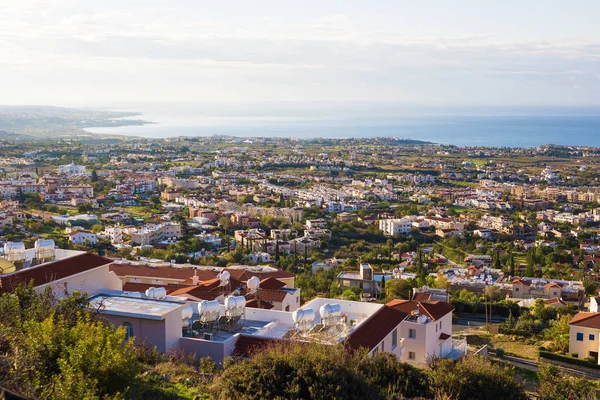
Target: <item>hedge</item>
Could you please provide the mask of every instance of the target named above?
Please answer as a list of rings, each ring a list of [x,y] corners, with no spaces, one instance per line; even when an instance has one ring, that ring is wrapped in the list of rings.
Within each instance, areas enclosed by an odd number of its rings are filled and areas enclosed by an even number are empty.
[[[559,354],[544,350],[539,350],[539,355],[540,357],[563,362],[574,365],[582,366],[587,368],[600,369],[600,365],[592,363],[586,360]]]

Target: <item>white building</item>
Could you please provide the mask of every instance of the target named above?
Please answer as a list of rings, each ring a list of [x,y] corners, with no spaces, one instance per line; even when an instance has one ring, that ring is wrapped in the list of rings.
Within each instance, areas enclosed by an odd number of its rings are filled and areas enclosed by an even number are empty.
[[[86,173],[86,166],[76,165],[72,163],[71,164],[65,165],[60,165],[59,168],[59,173],[61,174],[74,175],[85,175]]]
[[[409,216],[401,219],[385,219],[379,220],[379,229],[383,231],[386,236],[394,236],[397,234],[410,234],[413,226],[413,222],[418,218],[415,216]]]
[[[600,348],[600,313],[596,312],[579,312],[569,323],[569,355],[582,359],[594,356],[596,363],[600,364],[599,356]]]
[[[97,241],[97,237],[95,233],[83,231],[75,231],[68,234],[70,242],[76,245],[82,245],[88,243],[91,245],[96,245]]]

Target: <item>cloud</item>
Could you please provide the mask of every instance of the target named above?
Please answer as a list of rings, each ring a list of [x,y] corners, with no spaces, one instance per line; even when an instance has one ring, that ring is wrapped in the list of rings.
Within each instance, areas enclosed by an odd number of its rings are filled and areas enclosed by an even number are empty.
[[[35,97],[39,86],[46,85],[58,94],[77,96],[81,86],[110,98],[111,89],[116,98],[159,87],[173,98],[180,96],[287,99],[302,98],[411,100],[467,98],[477,102],[493,93],[502,93],[504,99],[523,98],[523,79],[541,79],[551,93],[565,86],[568,80],[585,81],[593,78],[596,86],[600,60],[600,44],[588,38],[552,40],[510,40],[501,35],[482,32],[424,36],[398,26],[375,23],[355,13],[287,16],[253,14],[237,16],[232,12],[204,12],[204,8],[189,3],[189,10],[157,1],[107,0],[103,2],[26,0],[16,2],[0,1],[0,83],[14,92],[29,92]],[[597,90],[594,85],[579,84],[577,101],[590,98]],[[6,89],[0,101],[10,98]],[[172,83],[178,90],[168,89]]]

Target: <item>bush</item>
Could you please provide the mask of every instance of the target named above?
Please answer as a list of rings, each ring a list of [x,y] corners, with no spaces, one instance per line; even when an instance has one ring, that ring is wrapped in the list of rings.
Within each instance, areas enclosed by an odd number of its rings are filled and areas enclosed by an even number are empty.
[[[505,352],[504,349],[500,348],[497,348],[496,351],[496,356],[500,358],[502,358],[505,356]]]
[[[432,370],[430,374],[430,383],[435,399],[477,400],[502,399],[526,400],[528,398],[524,389],[517,381],[514,374],[514,368],[492,364],[489,360],[479,357],[465,357],[456,362],[448,359],[437,360],[432,366]]]
[[[230,399],[234,398],[259,399],[348,399],[356,398],[375,399],[395,398],[404,396],[417,397],[424,395],[427,386],[426,377],[422,372],[400,362],[391,355],[383,354],[370,358],[363,352],[350,353],[342,346],[332,346],[312,344],[303,346],[294,342],[274,345],[257,353],[249,359],[238,361],[226,359],[223,372],[212,387],[212,391],[216,399]]]
[[[600,369],[600,365],[595,362],[590,362],[587,360],[576,358],[578,355],[577,353],[573,353],[571,357],[543,350],[539,350],[539,357],[557,361],[558,361],[589,368]]]
[[[571,377],[561,373],[559,367],[549,364],[540,364],[538,374],[540,386],[538,392],[539,398],[546,400],[561,400],[565,399],[574,400],[589,400],[596,399],[596,391],[593,382],[588,380]]]

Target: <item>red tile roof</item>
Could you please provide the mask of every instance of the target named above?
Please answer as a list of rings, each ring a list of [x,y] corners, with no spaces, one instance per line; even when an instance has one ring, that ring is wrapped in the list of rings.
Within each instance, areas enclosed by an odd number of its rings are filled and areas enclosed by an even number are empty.
[[[431,294],[425,293],[418,293],[413,296],[413,301],[422,302],[428,302],[431,298]]]
[[[258,276],[261,280],[266,278],[271,277],[278,279],[285,278],[294,278],[295,276],[293,273],[281,270],[279,270],[272,272],[258,272],[244,269],[230,268],[225,269],[230,273],[232,277],[242,281],[246,281],[253,276]]]
[[[254,308],[267,309],[272,309],[274,306],[270,302],[264,301],[259,302],[257,299],[251,299],[246,301],[246,307]]]
[[[517,283],[526,286],[531,286],[531,283],[527,281],[523,280],[520,278],[515,278],[512,283],[514,284]]]
[[[89,253],[85,253],[79,255],[43,264],[33,267],[20,270],[6,275],[0,276],[0,293],[10,292],[16,288],[20,284],[26,285],[32,282],[36,287],[62,279],[112,263],[112,260]]]
[[[600,329],[600,313],[583,312],[579,312],[569,323],[569,325],[574,325],[582,327],[592,328],[596,329]]]
[[[273,277],[269,277],[260,281],[260,288],[266,289],[277,290],[278,290],[286,286],[286,284]]]
[[[216,277],[218,273],[217,271],[198,270],[190,268],[157,267],[142,266],[138,266],[122,264],[112,264],[109,269],[114,272],[120,277],[129,276],[160,278],[174,279],[184,281],[196,275],[200,281],[204,281],[212,279]]]
[[[440,301],[436,301],[424,303],[418,301],[400,300],[392,300],[386,304],[386,305],[395,309],[409,314],[413,311],[418,310],[419,312],[428,316],[433,320],[438,320],[454,310],[454,306],[448,303]]]
[[[288,293],[288,292],[281,290],[275,290],[265,289],[259,288],[258,293],[260,299],[266,301],[282,303],[285,298]]]
[[[157,284],[135,283],[131,282],[127,282],[123,284],[123,291],[136,292],[144,293],[148,289],[153,287],[157,288],[161,287],[166,289],[167,294],[169,295],[173,292],[182,288],[188,287],[188,285],[176,284],[167,284],[163,285]]]
[[[380,309],[368,319],[361,324],[358,328],[347,336],[346,344],[350,349],[357,350],[360,348],[366,348],[369,352],[376,346],[400,324],[409,314],[387,306],[380,308]]]

